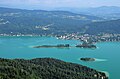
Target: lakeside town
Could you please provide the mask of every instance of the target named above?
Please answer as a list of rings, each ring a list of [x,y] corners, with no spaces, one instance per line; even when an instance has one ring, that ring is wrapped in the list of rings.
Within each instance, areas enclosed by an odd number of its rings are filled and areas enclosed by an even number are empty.
[[[116,34],[104,33],[96,35],[85,34],[75,33],[70,33],[72,34],[68,33],[64,33],[66,34],[44,34],[40,35],[36,34],[0,34],[0,36],[19,36],[17,37],[22,36],[47,36],[56,37],[57,39],[70,40],[75,40],[86,41],[90,43],[103,42],[119,42],[120,40],[120,34]]]
[[[73,47],[80,48],[87,48],[96,49],[97,47],[95,44],[98,42],[120,42],[120,34],[111,34],[105,33],[96,35],[82,34],[78,33],[74,33],[70,34],[66,33],[67,34],[60,35],[56,34],[58,35],[54,34],[48,34],[50,35],[45,34],[41,35],[31,34],[25,34],[27,35],[23,34],[19,34],[13,35],[9,34],[11,35],[5,34],[0,34],[0,36],[18,36],[16,37],[25,36],[31,36],[29,37],[38,36],[42,36],[40,37],[44,36],[48,36],[55,37],[58,39],[65,40],[78,40],[82,42],[83,43],[78,44],[75,46]],[[68,44],[59,44],[61,45],[57,44],[59,45],[44,45],[40,46],[42,45],[35,46],[32,48],[67,48],[72,47]]]
[[[57,36],[59,40],[60,39],[70,40],[73,39],[83,41],[88,41],[90,43],[103,42],[111,42],[118,41],[119,43],[120,39],[120,34],[109,34],[107,33],[95,35],[83,34],[79,34],[81,35],[77,34],[73,33],[74,34],[68,34],[61,36]]]

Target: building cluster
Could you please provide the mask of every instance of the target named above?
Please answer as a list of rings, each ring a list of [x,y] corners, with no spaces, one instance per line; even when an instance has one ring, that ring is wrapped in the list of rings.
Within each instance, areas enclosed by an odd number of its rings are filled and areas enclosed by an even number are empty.
[[[87,41],[90,43],[98,42],[102,42],[109,41],[107,42],[111,41],[109,42],[116,41],[120,41],[120,34],[111,34],[105,33],[96,35],[84,34],[77,33],[73,33],[69,34],[71,33],[68,33],[60,35],[58,34],[48,34],[50,35],[46,34],[39,35],[37,34],[0,34],[0,36],[50,36],[58,38],[56,39],[70,40],[74,40]]]
[[[120,34],[109,34],[107,33],[95,35],[83,34],[78,34],[72,33],[74,34],[69,34],[58,36],[56,37],[59,39],[64,39],[69,40],[73,39],[83,41],[94,42],[98,42],[111,41],[120,41]]]

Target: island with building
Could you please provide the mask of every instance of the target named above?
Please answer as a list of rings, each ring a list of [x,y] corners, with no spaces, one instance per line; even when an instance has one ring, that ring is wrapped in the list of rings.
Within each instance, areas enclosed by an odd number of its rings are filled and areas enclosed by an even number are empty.
[[[95,58],[91,58],[85,57],[87,58],[80,58],[80,60],[85,61],[95,61]]]
[[[97,48],[97,46],[92,43],[91,43],[86,40],[85,42],[84,40],[82,44],[79,44],[75,46],[78,48]]]

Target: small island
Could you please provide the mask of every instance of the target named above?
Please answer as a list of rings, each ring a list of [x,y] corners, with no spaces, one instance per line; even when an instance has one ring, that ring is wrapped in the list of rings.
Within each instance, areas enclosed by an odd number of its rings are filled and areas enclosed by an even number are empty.
[[[80,44],[81,45],[76,45],[76,47],[83,48],[97,48],[96,45],[88,45],[90,44],[86,45]]]
[[[85,43],[80,44],[75,46],[70,46],[70,44],[63,44],[51,45],[43,45],[33,46],[33,48],[67,48],[71,47],[82,48],[97,48],[96,45]]]
[[[35,46],[32,48],[69,48],[71,46],[68,44],[59,44],[57,45],[47,45]]]
[[[80,60],[85,61],[95,61],[95,58],[80,58]]]
[[[82,44],[75,45],[77,46],[75,47],[84,48],[97,48],[97,46],[92,43],[91,43],[86,40],[85,42],[84,40]]]

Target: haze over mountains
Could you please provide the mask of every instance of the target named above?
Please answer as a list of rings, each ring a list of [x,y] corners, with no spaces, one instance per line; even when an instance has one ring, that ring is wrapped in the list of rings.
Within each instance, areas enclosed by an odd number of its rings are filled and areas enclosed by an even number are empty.
[[[65,7],[61,8],[56,8],[56,10],[63,10],[72,12],[77,13],[79,13],[82,14],[80,13],[84,14],[97,16],[102,17],[106,19],[110,19],[114,20],[115,19],[119,19],[120,17],[120,7],[114,6],[100,6],[102,7],[98,7],[84,8],[69,8]]]
[[[35,10],[27,10],[17,9],[5,8],[1,7],[0,10],[0,34],[33,34],[38,35],[47,34],[45,35],[52,34],[57,34],[74,33],[78,33],[76,32],[83,33],[95,34],[104,33],[120,33],[120,31],[117,29],[120,29],[120,25],[119,22],[120,20],[116,20],[116,19],[120,19],[119,16],[113,20],[111,20],[115,16],[111,16],[111,12],[113,14],[118,14],[118,16],[120,12],[120,8],[116,7],[102,7],[97,9],[97,8],[87,10],[87,9],[80,13],[79,12],[76,14],[73,8],[73,10],[72,12],[65,11],[53,11]],[[102,14],[101,13],[105,16],[110,18],[111,21],[105,21],[109,19],[107,18],[107,19],[101,15],[98,14]],[[74,11],[74,13],[71,13],[73,12]],[[95,15],[96,13],[97,15]],[[117,9],[114,9],[115,8]],[[89,12],[86,12],[87,11]],[[90,12],[92,13],[89,13]],[[82,14],[83,13],[85,14]]]

